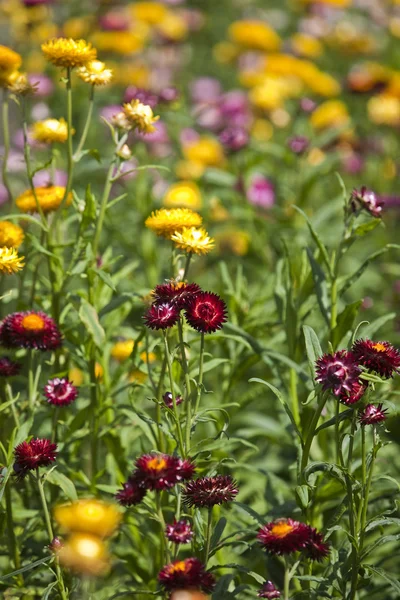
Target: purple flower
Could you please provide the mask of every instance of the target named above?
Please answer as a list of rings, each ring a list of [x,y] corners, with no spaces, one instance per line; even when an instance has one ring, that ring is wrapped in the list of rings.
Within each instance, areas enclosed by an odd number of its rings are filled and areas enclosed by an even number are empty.
[[[62,170],[56,169],[54,173],[54,179],[52,179],[52,173],[47,170],[38,171],[33,177],[34,185],[37,187],[44,187],[50,184],[61,186],[65,187],[67,180],[67,173]]]
[[[111,121],[112,117],[116,115],[122,111],[122,106],[120,105],[108,105],[110,106],[106,106],[101,109],[100,110],[100,116],[109,121],[110,119]]]
[[[354,212],[364,209],[377,219],[382,216],[382,211],[384,203],[381,199],[379,199],[373,191],[368,189],[364,186],[359,189],[354,189],[351,196],[351,207]]]
[[[306,113],[310,113],[314,111],[317,105],[316,102],[309,98],[306,97],[301,99],[300,103],[300,107],[302,111]]]
[[[44,388],[44,393],[49,403],[56,406],[66,406],[75,401],[78,395],[78,389],[66,378],[55,378],[48,381]]]
[[[261,174],[255,174],[253,177],[246,191],[246,196],[248,201],[255,206],[267,209],[271,208],[275,202],[275,193],[274,186],[271,181]]]
[[[124,96],[124,102],[127,103],[131,102],[133,100],[139,100],[143,104],[147,105],[153,108],[158,104],[159,100],[158,95],[146,89],[133,86],[129,86],[126,90]]]
[[[176,544],[186,544],[191,541],[193,536],[193,532],[191,528],[190,523],[184,519],[178,521],[174,520],[173,524],[168,524],[166,527],[165,534],[168,540],[169,540]]]
[[[223,130],[219,137],[220,142],[224,145],[225,148],[232,152],[238,151],[247,146],[249,140],[249,136],[247,132],[242,128],[236,127],[228,128]]]
[[[355,384],[359,382],[359,378],[361,370],[353,353],[341,349],[333,354],[325,354],[316,361],[316,381],[321,384],[324,390],[330,390],[335,396],[340,397],[343,393],[347,395],[353,393]]]
[[[54,85],[52,81],[48,76],[41,73],[32,73],[28,75],[28,79],[31,84],[35,84],[36,88],[35,97],[38,98],[43,98],[47,97],[52,93],[54,89]]]
[[[294,136],[288,139],[288,145],[291,150],[295,154],[301,155],[302,154],[308,149],[309,145],[309,141],[307,137],[303,136]]]
[[[217,79],[210,77],[202,77],[194,80],[190,87],[190,92],[193,103],[207,103],[207,104],[218,101],[220,97],[222,92],[222,88],[220,83]]]

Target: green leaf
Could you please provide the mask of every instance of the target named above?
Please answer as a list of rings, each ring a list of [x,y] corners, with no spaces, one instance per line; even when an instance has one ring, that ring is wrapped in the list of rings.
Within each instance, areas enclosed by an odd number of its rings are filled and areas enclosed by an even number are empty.
[[[302,209],[295,205],[292,207],[303,216],[307,223],[308,228],[314,241],[319,249],[324,263],[330,276],[332,276],[330,261],[328,253],[326,248],[313,226],[307,215],[306,215]]]
[[[104,330],[100,324],[99,320],[98,315],[94,307],[88,302],[84,298],[81,301],[81,306],[79,310],[79,315],[82,322],[86,328],[89,334],[98,348],[102,349],[105,339],[105,334]]]
[[[392,588],[397,592],[400,593],[400,582],[397,576],[390,574],[386,571],[380,568],[371,565],[363,564],[362,566],[369,571],[374,574],[382,578],[389,583]]]
[[[362,336],[360,337],[372,339],[376,332],[388,322],[392,320],[396,317],[396,313],[392,312],[384,315],[378,318],[374,321],[362,329]]]
[[[41,559],[33,562],[26,566],[14,571],[10,573],[8,573],[0,577],[0,581],[4,581],[17,575],[31,570],[45,563],[47,563],[51,561],[55,557],[51,556],[47,556],[47,557]]]
[[[387,246],[373,253],[366,259],[362,262],[360,267],[352,274],[346,278],[344,283],[340,290],[340,297],[360,278],[371,262],[389,250],[389,246]]]
[[[204,363],[203,369],[203,373],[205,373],[210,371],[221,364],[228,362],[229,362],[229,359],[223,359],[217,358],[211,360]],[[190,372],[190,376],[191,378],[195,377],[198,373],[198,367],[197,367]]]
[[[318,337],[313,329],[309,325],[304,325],[303,330],[305,341],[306,350],[310,371],[314,381],[315,377],[315,364],[318,358],[320,358],[323,354]]]
[[[60,472],[56,470],[54,470],[46,477],[46,481],[58,487],[62,490],[69,500],[74,501],[78,499],[77,493],[75,487],[73,483],[70,479]]]
[[[224,531],[227,524],[227,522],[226,518],[222,517],[221,517],[215,526],[214,529],[211,539],[211,546],[212,550],[218,543]]]
[[[374,219],[356,227],[354,231],[354,235],[361,237],[372,231],[379,225],[382,223],[381,219]]]
[[[336,349],[342,340],[346,333],[352,329],[355,319],[359,311],[359,309],[362,303],[362,300],[358,300],[346,306],[344,310],[338,315],[337,320],[337,325],[333,331],[332,338],[332,344],[334,349]]]
[[[88,271],[95,273],[108,287],[110,287],[113,291],[117,291],[115,286],[110,275],[101,269],[93,268]]]
[[[295,489],[296,499],[298,506],[302,509],[306,509],[308,506],[310,502],[309,491],[310,491],[309,486],[305,485],[300,485],[302,486],[297,486]]]
[[[101,158],[100,154],[98,150],[94,148],[95,149],[91,149],[88,151],[88,155],[95,159],[98,163],[101,163]]]
[[[321,313],[327,324],[329,326],[330,321],[328,313],[328,291],[325,274],[319,263],[315,258],[310,248],[306,248],[307,256],[311,267],[312,275],[313,280],[318,303]]]

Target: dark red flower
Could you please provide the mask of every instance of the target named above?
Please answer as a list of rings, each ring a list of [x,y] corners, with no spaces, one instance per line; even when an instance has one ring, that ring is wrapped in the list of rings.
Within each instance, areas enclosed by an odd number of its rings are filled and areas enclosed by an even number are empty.
[[[231,476],[218,475],[213,477],[207,477],[199,478],[187,484],[183,493],[183,500],[186,505],[200,507],[209,507],[233,501],[239,491],[235,482]]]
[[[163,396],[163,400],[165,404],[168,408],[173,409],[173,402],[172,393],[168,391]],[[177,395],[175,399],[176,406],[182,403],[183,399],[181,395]]]
[[[354,212],[363,209],[367,210],[370,214],[376,218],[382,217],[382,211],[384,203],[379,199],[373,191],[369,190],[364,186],[359,190],[354,189],[351,196],[351,207]]]
[[[310,536],[309,526],[303,523],[294,520],[290,519],[281,519],[268,523],[260,529],[257,537],[264,547],[267,552],[279,555],[288,554],[305,549],[308,540]]]
[[[146,488],[142,484],[135,476],[130,476],[126,482],[122,484],[122,489],[115,496],[116,500],[123,506],[127,507],[135,505],[141,502],[145,496],[147,492]]]
[[[275,586],[271,581],[267,581],[259,591],[257,595],[257,597],[263,598],[267,598],[269,600],[273,600],[281,597],[281,593],[279,592]]]
[[[348,406],[354,404],[360,400],[364,394],[368,386],[362,384],[358,381],[355,381],[351,386],[351,391],[343,390],[339,396],[339,401]]]
[[[181,589],[194,589],[201,590],[205,592],[211,592],[215,585],[215,579],[213,575],[205,570],[203,563],[198,558],[187,558],[187,559],[171,563],[163,567],[158,576],[158,580],[160,584],[165,590],[170,591]]]
[[[374,425],[379,423],[385,421],[387,417],[387,409],[383,409],[383,404],[381,403],[377,405],[369,404],[359,413],[359,421],[362,426],[370,425]]]
[[[61,346],[61,335],[56,324],[52,318],[40,311],[15,312],[7,316],[0,325],[0,344],[9,348],[22,348],[38,349],[43,351],[50,350],[54,350]]]
[[[173,524],[168,524],[166,527],[165,534],[167,539],[177,544],[186,544],[190,542],[193,537],[193,532],[190,524],[186,519],[182,519],[178,521],[174,520]]]
[[[189,479],[193,476],[195,469],[194,464],[189,460],[182,460],[181,458],[165,454],[147,454],[138,458],[135,464],[136,468],[134,476],[146,489],[155,490],[169,489],[178,483]]]
[[[8,358],[4,356],[0,358],[0,377],[9,377],[14,376],[18,374],[21,368],[21,364],[13,361]]]
[[[322,384],[323,390],[329,390],[338,397],[342,395],[348,396],[353,392],[354,384],[359,381],[359,377],[361,370],[357,363],[354,354],[344,350],[340,350],[333,354],[325,354],[316,361],[316,381]]]
[[[144,317],[145,324],[152,329],[167,329],[175,325],[179,318],[179,310],[175,305],[167,303],[161,304],[153,304],[148,311]]]
[[[18,445],[14,450],[15,459],[14,468],[15,472],[21,477],[24,477],[30,470],[34,470],[39,467],[48,466],[56,460],[57,452],[57,445],[49,440],[47,439],[33,439],[28,442],[25,441]]]
[[[165,303],[172,304],[180,310],[185,308],[190,300],[201,291],[201,288],[195,283],[176,282],[173,280],[168,283],[157,285],[153,291],[152,294],[154,298],[155,304],[161,304]]]
[[[329,555],[330,549],[328,544],[324,542],[323,535],[314,528],[309,527],[309,538],[306,543],[305,552],[308,558],[314,560],[321,561]]]
[[[75,401],[78,395],[78,389],[66,378],[55,378],[48,381],[44,388],[44,393],[49,403],[56,406],[65,406],[70,404]]]
[[[191,300],[186,309],[185,314],[186,319],[191,327],[202,333],[212,333],[222,328],[223,323],[227,321],[227,310],[225,302],[216,294],[209,292],[200,292]]]
[[[400,352],[387,341],[374,342],[368,339],[364,340],[360,339],[355,342],[352,348],[352,351],[358,363],[368,369],[377,373],[384,378],[388,378],[392,377],[394,372],[398,372],[400,367]]]

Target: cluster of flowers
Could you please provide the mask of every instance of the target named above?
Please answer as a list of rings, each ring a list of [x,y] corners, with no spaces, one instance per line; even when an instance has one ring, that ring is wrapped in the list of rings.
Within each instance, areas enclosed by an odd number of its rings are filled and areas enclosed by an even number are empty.
[[[372,372],[384,379],[392,377],[394,373],[399,371],[400,365],[400,352],[387,341],[374,342],[368,339],[358,339],[353,345],[350,351],[340,350],[332,354],[325,354],[316,361],[316,381],[321,384],[324,391],[331,391],[344,405],[352,405],[361,400],[368,388],[368,382],[362,379],[363,372]],[[382,403],[376,406],[369,404],[360,412],[360,421],[362,425],[371,425],[386,420],[386,410],[382,408]]]
[[[211,333],[221,329],[223,324],[227,319],[226,304],[217,294],[202,291],[196,283],[172,282],[158,285],[153,292],[154,302],[144,317],[146,325],[152,329],[167,329],[175,325],[178,321],[182,310],[189,325],[196,330],[202,333]]]

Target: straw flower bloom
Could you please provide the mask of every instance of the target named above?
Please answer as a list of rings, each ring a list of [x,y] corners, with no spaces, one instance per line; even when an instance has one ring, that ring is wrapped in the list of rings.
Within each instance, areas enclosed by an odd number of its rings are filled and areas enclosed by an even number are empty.
[[[144,318],[145,323],[149,328],[158,330],[159,329],[167,329],[173,326],[178,322],[179,316],[179,310],[175,305],[167,303],[157,304],[152,305],[145,315]]]
[[[159,583],[165,590],[170,591],[180,589],[198,589],[207,592],[211,592],[215,585],[215,580],[213,575],[205,570],[203,563],[198,558],[188,558],[181,561],[176,561],[163,567],[158,576]]]
[[[95,60],[97,56],[97,51],[92,45],[84,40],[74,40],[71,38],[54,38],[42,44],[41,48],[47,60],[58,67],[72,68],[84,66],[91,61]]]
[[[67,141],[68,137],[68,129],[67,122],[62,118],[58,119],[50,118],[43,121],[39,121],[33,124],[33,129],[32,136],[34,140],[43,143],[51,143],[56,142],[63,143]]]
[[[185,315],[187,321],[191,327],[202,333],[211,333],[221,329],[223,325],[227,320],[227,310],[225,302],[216,294],[209,292],[200,292],[193,297],[186,308]]]
[[[143,499],[147,493],[147,489],[143,485],[141,481],[134,475],[128,478],[127,482],[122,484],[122,489],[118,491],[115,497],[119,504],[125,507],[129,507],[140,503]]]
[[[152,292],[152,296],[154,299],[155,304],[160,304],[167,303],[172,304],[180,310],[186,307],[191,299],[200,292],[202,291],[199,285],[195,283],[188,283],[171,280],[168,283],[157,285]]]
[[[190,482],[187,484],[183,494],[183,500],[186,505],[190,507],[211,507],[233,501],[239,492],[236,483],[231,476],[218,475],[213,477],[203,477]]]
[[[298,551],[303,550],[309,537],[309,529],[306,524],[290,519],[281,519],[276,521],[268,523],[260,529],[257,537],[267,551],[271,554],[275,554],[279,555],[288,554]]]
[[[168,540],[176,544],[187,544],[192,540],[193,536],[193,531],[188,520],[182,519],[178,521],[174,520],[173,524],[167,524],[166,527],[165,534]]]
[[[257,597],[261,598],[265,598],[269,600],[273,600],[281,597],[281,593],[280,592],[271,581],[266,581],[263,586],[258,592]]]
[[[9,359],[8,357],[4,356],[0,358],[0,377],[9,377],[14,376],[18,374],[20,370],[22,365]]]
[[[74,533],[57,552],[58,557],[62,565],[82,574],[96,576],[104,574],[108,571],[110,564],[110,558],[105,543],[97,536],[84,533]]]
[[[21,73],[17,71],[10,74],[8,78],[8,82],[7,87],[9,91],[16,95],[26,96],[30,94],[35,94],[37,89],[37,84],[30,82],[26,73]]]
[[[44,393],[48,402],[53,405],[58,406],[66,406],[75,401],[78,395],[78,389],[65,377],[63,378],[55,378],[48,381],[44,388]]]
[[[119,524],[121,518],[121,514],[117,506],[94,499],[83,499],[70,504],[57,506],[54,511],[55,520],[65,529],[69,531],[96,535],[99,537],[106,537],[111,536]]]
[[[330,390],[335,396],[340,397],[343,393],[348,395],[354,392],[354,384],[358,382],[361,371],[355,356],[352,352],[348,352],[343,349],[332,354],[325,354],[316,361],[316,382],[321,383],[324,390]]]
[[[12,313],[5,317],[0,326],[0,344],[8,348],[22,348],[37,349],[43,351],[54,350],[61,346],[62,340],[61,335],[56,324],[52,318],[40,311],[28,311],[26,312],[18,312]]]
[[[24,234],[23,230],[20,226],[13,223],[9,221],[0,221],[0,246],[5,246],[9,248],[18,248],[22,243],[24,239]]]
[[[33,440],[21,442],[14,450],[15,460],[14,469],[20,478],[24,477],[28,472],[44,466],[48,466],[56,460],[57,452],[57,445],[49,440],[47,439],[31,439]]]
[[[368,339],[364,340],[360,339],[355,342],[352,349],[354,355],[359,364],[387,379],[392,377],[395,372],[399,372],[400,366],[400,351],[386,341],[374,342]]]
[[[193,227],[189,228],[185,227],[181,231],[177,231],[171,236],[171,240],[175,243],[176,247],[185,251],[188,253],[194,253],[200,255],[206,254],[212,250],[215,244],[214,239],[210,237],[206,230],[203,228],[199,228]]]
[[[0,86],[7,86],[9,81],[9,76],[20,67],[22,63],[22,59],[20,55],[11,49],[5,46],[0,45]]]
[[[170,239],[172,235],[178,231],[182,231],[186,227],[199,227],[202,223],[202,217],[197,213],[187,208],[174,208],[168,209],[164,208],[153,212],[145,221],[145,226],[152,230],[157,234]]]
[[[369,404],[359,413],[359,421],[362,426],[371,425],[375,425],[382,422],[386,420],[387,416],[387,409],[383,409],[383,404],[381,403],[377,405]]]
[[[154,123],[159,120],[159,116],[154,116],[152,108],[149,105],[143,104],[138,100],[132,100],[131,102],[123,105],[123,112],[126,118],[131,125],[131,127],[136,129],[140,132],[145,134],[154,132],[155,130]]]
[[[98,60],[92,60],[84,66],[80,67],[77,72],[78,75],[84,82],[89,83],[95,86],[100,86],[108,84],[111,80],[113,76],[112,70],[106,67],[105,63]]]
[[[35,192],[39,204],[44,214],[58,209],[61,204],[65,194],[65,187],[60,186],[48,185],[50,186],[36,187]],[[31,189],[28,189],[19,196],[16,200],[16,205],[22,212],[29,213],[33,213],[37,212],[37,206],[35,197]],[[67,205],[71,204],[72,198],[72,194],[69,194],[65,203]]]
[[[189,181],[181,181],[172,185],[168,190],[163,200],[163,204],[168,208],[177,207],[184,207],[194,209],[199,209],[202,205],[202,200],[199,187],[193,182]]]
[[[0,273],[4,273],[10,275],[19,271],[23,269],[24,265],[23,261],[24,257],[23,256],[19,256],[17,250],[14,248],[9,248],[5,246],[0,248]]]

